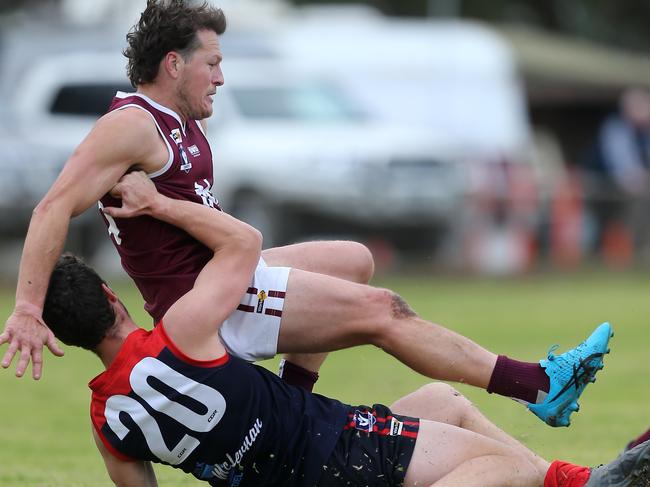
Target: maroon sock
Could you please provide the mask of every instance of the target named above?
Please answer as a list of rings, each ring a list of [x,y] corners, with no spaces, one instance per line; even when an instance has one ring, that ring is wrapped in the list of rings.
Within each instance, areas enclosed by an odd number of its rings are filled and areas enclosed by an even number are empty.
[[[520,362],[501,355],[498,358],[487,389],[488,393],[496,393],[500,395],[517,399],[530,403],[537,404],[540,391],[547,394],[550,389],[550,383],[549,378],[543,368],[537,363]]]
[[[279,376],[286,382],[291,385],[297,386],[311,392],[319,376],[319,373],[311,371],[293,363],[283,359],[280,363],[279,372]]]
[[[630,449],[636,446],[649,440],[650,440],[650,429],[647,430],[649,431],[647,431],[640,436],[639,437],[628,444],[627,449]]]

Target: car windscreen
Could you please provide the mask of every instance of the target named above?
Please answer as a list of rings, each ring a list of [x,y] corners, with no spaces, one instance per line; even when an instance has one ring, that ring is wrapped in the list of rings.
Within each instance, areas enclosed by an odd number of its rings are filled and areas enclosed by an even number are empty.
[[[49,111],[54,114],[90,116],[95,117],[99,117],[106,113],[113,98],[117,91],[122,91],[129,92],[134,90],[126,81],[124,84],[114,83],[110,83],[100,84],[96,83],[80,84],[69,84],[61,87],[54,97]]]
[[[245,118],[260,119],[278,119],[320,122],[355,120],[365,119],[366,115],[363,111],[334,86],[315,84],[316,85],[292,86],[275,86],[231,87],[233,97],[239,111]]]

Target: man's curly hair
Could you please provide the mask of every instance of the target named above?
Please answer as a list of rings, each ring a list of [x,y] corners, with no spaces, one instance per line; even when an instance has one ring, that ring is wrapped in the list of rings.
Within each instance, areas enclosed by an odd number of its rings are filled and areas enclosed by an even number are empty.
[[[226,29],[226,18],[221,9],[211,7],[205,2],[194,6],[190,0],[148,0],[146,8],[142,14],[138,23],[132,27],[127,36],[128,47],[124,49],[123,53],[128,59],[127,74],[133,87],[144,84],[151,83],[156,78],[160,63],[166,54],[172,51],[177,51],[187,60],[199,45],[196,33],[201,30],[212,30],[218,35],[222,35]]]
[[[105,338],[115,322],[115,313],[102,288],[103,281],[96,272],[85,264],[82,260],[71,254],[63,254],[57,263],[51,277],[43,311],[43,320],[59,340],[68,345],[77,346],[94,351],[99,343]]]

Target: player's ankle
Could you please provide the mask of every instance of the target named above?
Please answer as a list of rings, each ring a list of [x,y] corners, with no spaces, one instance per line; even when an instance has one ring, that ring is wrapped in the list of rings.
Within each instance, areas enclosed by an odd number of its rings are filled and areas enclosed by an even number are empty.
[[[516,360],[511,359],[504,355],[500,355],[497,360],[487,390],[490,393],[495,393],[529,403],[535,404],[543,401],[550,388],[549,378],[542,367],[537,363],[520,362]]]

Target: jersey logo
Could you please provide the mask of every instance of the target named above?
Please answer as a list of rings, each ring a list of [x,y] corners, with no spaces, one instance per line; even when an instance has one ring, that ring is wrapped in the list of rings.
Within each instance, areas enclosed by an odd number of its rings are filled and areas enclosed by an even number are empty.
[[[373,427],[376,422],[376,417],[369,411],[362,411],[356,410],[354,415],[355,429],[369,433],[373,431]]]
[[[239,487],[243,479],[244,475],[244,473],[240,471],[233,469],[230,473],[228,479],[228,486],[231,487]],[[241,467],[238,468],[241,469]]]
[[[109,236],[112,236],[114,240],[117,245],[121,245],[122,240],[120,236],[120,232],[115,221],[113,217],[103,212],[105,206],[99,200],[98,206],[102,214],[108,223],[108,232]]]
[[[201,154],[200,151],[196,145],[193,145],[188,147],[188,150],[193,157],[197,157]]]
[[[187,156],[182,143],[182,138],[181,133],[179,129],[173,129],[170,134],[170,136],[177,146],[181,157],[182,161],[180,168],[183,171],[187,174],[192,169],[192,165]]]
[[[175,143],[177,144],[181,143],[182,139],[181,137],[181,133],[179,129],[173,129],[170,134],[170,136]]]
[[[232,454],[228,453],[226,455],[226,459],[222,462],[218,463],[213,466],[213,476],[223,480],[228,479],[232,469],[236,467],[239,469],[246,453],[255,445],[256,440],[261,433],[263,425],[262,421],[257,417],[252,426],[243,440],[239,449]],[[238,474],[234,474],[230,479],[236,478]],[[238,481],[241,482],[241,476]]]
[[[267,297],[267,293],[263,290],[261,290],[257,295],[258,299],[258,303],[256,311],[258,313],[262,313],[264,306],[264,301],[265,301]]]
[[[192,166],[192,165],[187,156],[184,149],[182,144],[178,144],[180,154],[183,161],[183,164],[181,164],[180,169],[186,173],[187,174],[191,170]]]
[[[195,193],[202,198],[202,204],[212,208],[216,208],[217,202],[210,190],[210,185],[208,179],[202,179],[206,186],[204,186],[199,182],[195,182]]]

